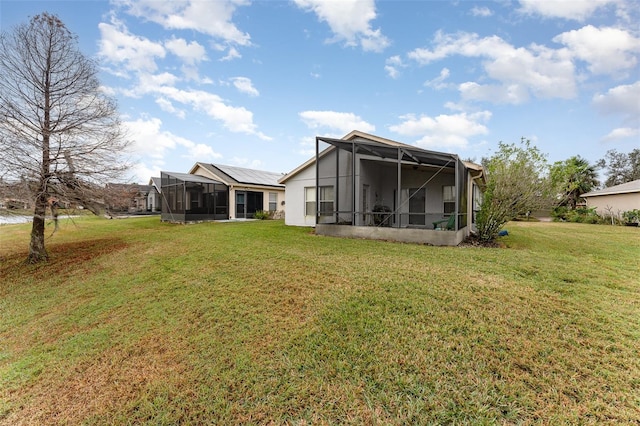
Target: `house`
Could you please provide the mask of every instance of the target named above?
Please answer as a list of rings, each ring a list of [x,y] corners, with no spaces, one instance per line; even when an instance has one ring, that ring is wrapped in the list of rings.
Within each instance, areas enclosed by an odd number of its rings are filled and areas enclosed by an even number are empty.
[[[147,197],[151,187],[148,185],[113,183],[108,183],[105,185],[104,200],[106,208],[109,212],[124,213],[138,213],[147,211]]]
[[[457,245],[469,235],[474,226],[476,213],[479,208],[484,178],[482,166],[473,163],[462,161],[457,155],[431,151],[354,130],[341,139],[316,137],[316,156],[278,180],[286,186],[286,224],[298,226],[315,226],[316,234],[391,240],[439,245]],[[324,144],[328,147],[320,151],[320,144]]]
[[[160,195],[161,187],[161,177],[151,177],[149,181],[149,190],[147,196],[147,201],[146,203],[147,207],[147,211],[152,212],[161,212],[161,193]]]
[[[253,218],[257,211],[269,211],[277,218],[284,217],[285,186],[277,181],[283,175],[276,173],[226,165],[203,163],[197,162],[188,173],[161,172],[162,220],[180,222]]]
[[[640,209],[640,179],[599,190],[594,191],[580,195],[586,200],[587,208],[596,208],[596,213],[602,216],[618,216],[623,212],[636,209]]]

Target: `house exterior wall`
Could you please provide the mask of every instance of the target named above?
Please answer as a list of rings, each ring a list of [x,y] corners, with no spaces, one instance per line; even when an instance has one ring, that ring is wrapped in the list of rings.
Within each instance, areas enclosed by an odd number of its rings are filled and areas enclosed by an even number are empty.
[[[263,194],[263,201],[262,210],[269,211],[269,193],[277,193],[277,211],[281,215],[285,215],[284,211],[286,206],[281,204],[285,199],[285,192],[284,188],[266,188],[262,186],[246,185],[242,184],[240,185],[230,185],[229,190],[230,197],[229,200],[230,207],[229,219],[235,219],[239,217],[236,211],[236,196],[237,192],[259,192]]]
[[[602,216],[612,215],[619,215],[623,212],[636,209],[640,209],[640,192],[632,193],[614,194],[595,196],[585,197],[588,208],[595,208],[597,213]]]
[[[338,150],[333,150],[322,157],[319,162],[319,186],[334,186],[334,210],[336,206],[336,196],[338,210],[352,210],[351,181],[351,172],[352,168],[351,153],[340,151],[338,158],[340,165],[340,169],[345,171],[338,178],[338,191],[336,191],[336,157]],[[316,226],[316,216],[306,215],[305,187],[316,187],[316,170],[315,163],[298,173],[292,178],[286,181],[285,201],[286,207],[285,224],[295,226]],[[351,221],[351,214],[341,214],[340,221]],[[321,217],[321,223],[325,220],[333,222],[335,217]]]
[[[147,196],[147,210],[153,212],[157,212],[161,210],[160,197],[160,195],[153,185]]]

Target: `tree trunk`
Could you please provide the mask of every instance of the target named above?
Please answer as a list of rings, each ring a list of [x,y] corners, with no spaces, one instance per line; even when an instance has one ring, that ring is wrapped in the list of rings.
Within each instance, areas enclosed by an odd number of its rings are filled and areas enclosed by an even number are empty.
[[[45,248],[45,243],[44,238],[47,198],[45,193],[41,193],[37,198],[35,208],[32,227],[29,249],[29,254],[27,259],[27,263],[38,263],[48,260],[48,254]]]

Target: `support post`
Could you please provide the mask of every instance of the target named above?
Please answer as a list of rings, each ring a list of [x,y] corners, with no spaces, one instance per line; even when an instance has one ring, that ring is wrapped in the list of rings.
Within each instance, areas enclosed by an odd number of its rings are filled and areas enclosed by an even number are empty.
[[[460,161],[456,155],[455,162],[455,167],[454,171],[455,175],[455,208],[454,215],[455,213],[454,229],[457,233],[458,230],[459,214],[459,207],[460,187],[461,183],[459,177],[459,165]]]
[[[319,159],[319,140],[316,136],[315,157],[315,173],[316,177],[315,182],[315,194],[316,202],[315,200],[316,208],[316,212],[315,216],[316,216],[315,222],[316,226],[319,222],[320,213],[319,192],[319,166],[320,168]]]
[[[355,142],[352,142],[352,210],[352,226],[355,226],[356,222],[356,157]]]
[[[400,203],[401,195],[401,166],[402,152],[399,147],[397,150],[398,159],[397,157],[397,179],[396,202],[395,217],[396,223],[396,227],[400,229],[401,221]]]

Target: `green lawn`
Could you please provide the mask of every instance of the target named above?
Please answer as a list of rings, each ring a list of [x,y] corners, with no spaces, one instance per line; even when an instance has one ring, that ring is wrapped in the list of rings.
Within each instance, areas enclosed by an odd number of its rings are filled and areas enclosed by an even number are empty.
[[[47,240],[51,261],[44,265],[25,265],[29,225],[0,226],[0,424],[367,424],[515,424],[637,424],[640,420],[640,228],[572,224],[509,222],[509,236],[500,239],[504,248],[448,248],[314,236],[311,229],[287,227],[280,221],[180,225],[162,224],[156,217],[110,220],[98,218],[64,219],[59,232]]]

